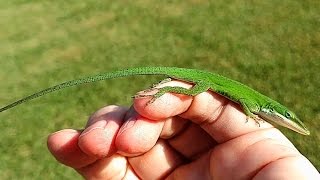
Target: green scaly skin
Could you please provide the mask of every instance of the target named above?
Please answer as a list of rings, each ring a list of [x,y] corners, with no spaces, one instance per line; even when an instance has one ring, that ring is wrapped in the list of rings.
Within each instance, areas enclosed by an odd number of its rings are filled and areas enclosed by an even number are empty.
[[[193,88],[189,89],[178,87],[167,87],[159,88],[157,93],[153,95],[153,100],[168,92],[193,96],[206,91],[210,90],[219,94],[241,105],[244,112],[247,116],[257,121],[262,119],[270,122],[274,122],[278,124],[291,129],[297,132],[308,136],[310,133],[306,127],[297,117],[294,113],[281,104],[258,92],[243,84],[220,75],[204,71],[194,69],[190,69],[171,67],[138,67],[95,75],[75,80],[68,81],[43,90],[21,99],[1,108],[0,113],[32,99],[34,99],[49,93],[72,86],[99,81],[107,79],[139,75],[163,75],[175,79],[187,82],[194,84]],[[142,97],[138,95],[137,97]]]

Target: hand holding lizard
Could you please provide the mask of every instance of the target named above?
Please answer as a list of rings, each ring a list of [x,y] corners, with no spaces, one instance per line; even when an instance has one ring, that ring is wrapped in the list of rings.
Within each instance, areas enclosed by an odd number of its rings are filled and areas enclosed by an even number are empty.
[[[115,106],[108,106],[99,110],[91,116],[84,130],[75,130],[67,129],[51,134],[48,138],[48,148],[59,162],[75,169],[87,179],[159,179],[163,178],[172,179],[285,179],[319,179],[320,175],[308,160],[300,154],[288,139],[279,131],[265,121],[259,128],[253,120],[246,121],[246,116],[238,105],[213,92],[203,92],[193,97],[179,94],[165,94],[152,103],[147,105],[149,98],[138,98],[134,100],[134,105],[130,108]],[[175,81],[160,85],[172,85],[190,88],[191,84]]]

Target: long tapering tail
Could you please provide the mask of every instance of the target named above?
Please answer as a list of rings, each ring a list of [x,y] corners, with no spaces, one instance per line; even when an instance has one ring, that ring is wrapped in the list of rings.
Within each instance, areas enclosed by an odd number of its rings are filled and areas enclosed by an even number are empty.
[[[23,103],[28,101],[39,97],[52,92],[69,87],[79,85],[81,84],[94,82],[109,79],[128,76],[141,75],[173,75],[178,71],[182,70],[181,68],[165,67],[142,67],[138,68],[134,68],[109,72],[101,74],[90,76],[84,78],[68,81],[48,88],[35,93],[16,101],[3,107],[1,107],[0,112],[2,112]]]

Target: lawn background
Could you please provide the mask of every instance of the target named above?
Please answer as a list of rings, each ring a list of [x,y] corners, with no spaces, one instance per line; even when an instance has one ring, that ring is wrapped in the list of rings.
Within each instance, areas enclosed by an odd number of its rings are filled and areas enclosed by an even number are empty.
[[[319,98],[320,80],[320,18],[319,13],[320,5],[318,0],[272,0],[268,1],[252,0],[224,0],[208,1],[202,0],[168,1],[99,1],[89,0],[85,1],[69,0],[44,1],[34,0],[0,0],[0,106],[39,90],[63,81],[92,74],[124,68],[142,66],[175,66],[201,69],[215,72],[240,81],[283,103],[296,112],[311,130],[311,136],[302,136],[286,129],[280,128],[307,158],[320,170],[320,120]],[[0,179],[73,179],[79,177],[75,172],[59,164],[50,155],[46,147],[46,139],[48,134],[63,128],[82,128],[90,114],[101,107],[108,104],[130,105],[132,95],[162,78],[155,77],[134,78],[111,80],[72,88],[41,98],[0,114],[1,135],[0,140]]]

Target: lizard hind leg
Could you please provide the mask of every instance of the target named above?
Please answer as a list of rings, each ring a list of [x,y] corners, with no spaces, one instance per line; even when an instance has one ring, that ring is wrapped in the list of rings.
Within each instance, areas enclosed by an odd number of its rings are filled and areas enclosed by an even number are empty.
[[[160,88],[151,88],[141,93],[136,94],[134,97],[140,98],[143,97],[148,97],[152,96],[152,99],[147,103],[149,104],[153,102],[158,98],[165,94],[166,93],[170,93],[181,94],[190,96],[194,96],[200,93],[207,91],[209,88],[209,86],[205,84],[199,83],[197,83],[191,88],[190,89],[182,87],[174,86],[167,86]],[[154,94],[145,94],[143,93],[154,91],[152,90],[156,90],[158,91]]]
[[[164,79],[159,82],[155,84],[153,84],[151,88],[155,88],[160,85],[171,81],[173,80],[170,78],[166,78]]]
[[[155,95],[153,91],[159,91],[159,89],[161,89],[156,87],[158,86],[165,83],[172,81],[172,79],[170,78],[166,78],[157,83],[153,84],[147,89],[144,90],[137,93],[133,96],[131,97],[134,98],[139,98],[150,97],[150,96],[154,97]]]
[[[189,96],[194,96],[206,91],[210,88],[210,86],[205,84],[206,83],[196,83],[191,89],[177,86],[167,86],[160,88],[159,89],[159,90],[155,95],[154,97],[157,98],[161,96],[166,93],[170,93],[181,94]]]
[[[149,88],[137,93],[133,96],[131,97],[134,98],[140,98],[154,96],[154,94],[150,93],[152,94],[147,94],[149,93],[156,90],[161,89],[156,87],[158,86],[165,83],[172,81],[172,79],[171,78],[167,78],[165,79],[164,79],[157,83],[151,85],[151,87],[149,87]]]

